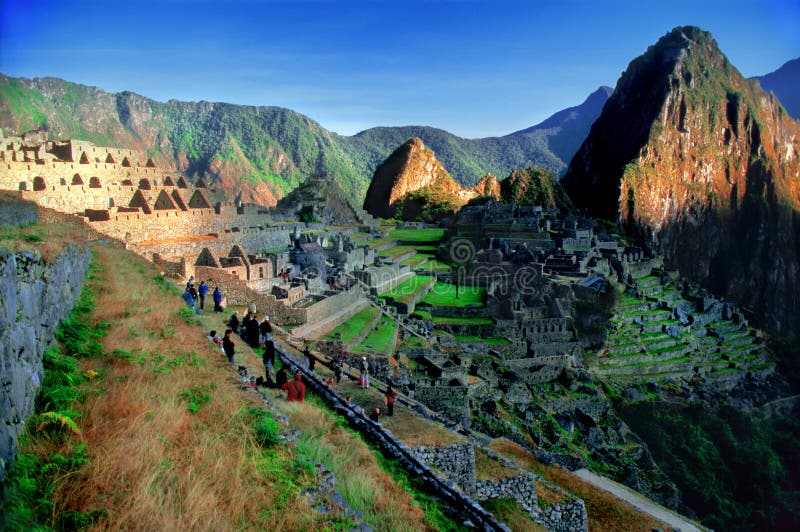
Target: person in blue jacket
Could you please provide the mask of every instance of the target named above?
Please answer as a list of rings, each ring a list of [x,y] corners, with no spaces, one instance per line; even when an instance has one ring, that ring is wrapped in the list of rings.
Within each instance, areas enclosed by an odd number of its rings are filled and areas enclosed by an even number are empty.
[[[214,312],[219,313],[223,311],[221,304],[223,295],[218,286],[215,286],[213,293],[214,308]]]

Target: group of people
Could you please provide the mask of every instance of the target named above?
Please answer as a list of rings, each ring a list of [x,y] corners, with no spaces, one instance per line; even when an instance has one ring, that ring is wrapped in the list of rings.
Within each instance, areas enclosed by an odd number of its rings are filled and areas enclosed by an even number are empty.
[[[205,307],[205,299],[209,289],[209,285],[205,281],[201,281],[198,286],[195,286],[195,279],[192,275],[187,282],[185,290],[182,296],[187,305],[196,313],[202,314]],[[222,305],[223,295],[218,286],[215,286],[212,296],[214,303],[214,312],[219,313],[223,311]]]

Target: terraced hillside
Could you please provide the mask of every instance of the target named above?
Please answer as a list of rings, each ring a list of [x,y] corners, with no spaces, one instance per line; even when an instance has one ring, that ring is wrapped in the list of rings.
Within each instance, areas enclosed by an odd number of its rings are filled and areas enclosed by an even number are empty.
[[[649,275],[633,280],[634,287],[629,288],[618,297],[606,345],[598,355],[596,373],[604,379],[639,382],[656,381],[664,379],[690,379],[697,375],[716,382],[718,386],[733,387],[747,372],[768,374],[774,370],[774,363],[769,362],[761,333],[748,325],[742,315],[723,303],[706,304],[706,300],[686,300],[676,288],[675,281],[662,279],[657,275]]]

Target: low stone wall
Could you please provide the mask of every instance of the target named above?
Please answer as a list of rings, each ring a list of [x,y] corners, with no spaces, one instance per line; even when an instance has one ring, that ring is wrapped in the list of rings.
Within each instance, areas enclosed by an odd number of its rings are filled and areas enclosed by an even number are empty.
[[[361,296],[361,291],[357,289],[351,289],[339,293],[326,298],[306,308],[306,321],[310,323],[315,323],[357,302]]]
[[[432,409],[441,412],[451,419],[460,423],[465,427],[469,427],[471,422],[469,399],[469,388],[466,386],[427,386],[416,384],[414,391],[414,398]]]
[[[42,354],[53,341],[55,330],[60,320],[68,315],[79,295],[91,258],[88,246],[81,249],[69,244],[53,262],[46,263],[28,254],[12,254],[0,257],[0,353],[0,481],[13,461],[17,451],[17,438],[23,431],[25,422],[32,414],[37,390],[43,379]]]
[[[283,346],[277,345],[277,352],[293,372],[299,371],[303,376],[304,381],[313,393],[318,395],[337,413],[345,417],[350,425],[361,433],[364,438],[374,443],[388,456],[399,461],[412,477],[418,479],[421,487],[434,496],[449,509],[451,514],[455,516],[465,528],[476,528],[480,530],[510,532],[510,529],[457,488],[455,484],[441,478],[428,466],[418,459],[413,450],[393,436],[391,432],[359,413],[325,384],[316,374],[307,370],[304,363],[286,350]]]
[[[469,442],[460,442],[450,445],[437,447],[419,446],[413,448],[414,455],[424,463],[436,469],[449,479],[457,484],[466,493],[471,496],[476,495],[475,453],[473,444]],[[476,500],[485,500],[476,496]]]

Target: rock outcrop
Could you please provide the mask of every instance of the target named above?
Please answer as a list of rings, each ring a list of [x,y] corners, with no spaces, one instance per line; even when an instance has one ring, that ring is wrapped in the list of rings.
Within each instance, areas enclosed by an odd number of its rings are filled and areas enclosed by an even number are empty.
[[[577,152],[562,183],[576,205],[597,216],[623,221],[629,230],[648,238],[669,263],[683,274],[744,305],[767,330],[796,336],[800,330],[800,125],[787,114],[774,95],[764,93],[755,81],[748,81],[728,62],[709,33],[694,27],[678,27],[629,64],[582,147]]]
[[[376,170],[367,192],[363,208],[374,216],[389,218],[399,213],[405,218],[411,218],[430,208],[435,204],[437,209],[453,211],[477,195],[474,190],[462,188],[437,159],[435,153],[424,145],[422,140],[416,137],[409,140],[393,152]]]
[[[490,173],[480,179],[472,189],[477,197],[491,197],[499,200],[501,192],[501,184],[497,177]]]
[[[55,330],[60,320],[68,315],[79,295],[92,256],[88,248],[79,249],[70,244],[53,262],[47,263],[30,253],[6,254],[0,251],[0,482],[16,456],[18,436],[23,432],[25,421],[32,415],[37,391],[43,380],[43,352],[53,342]]]

